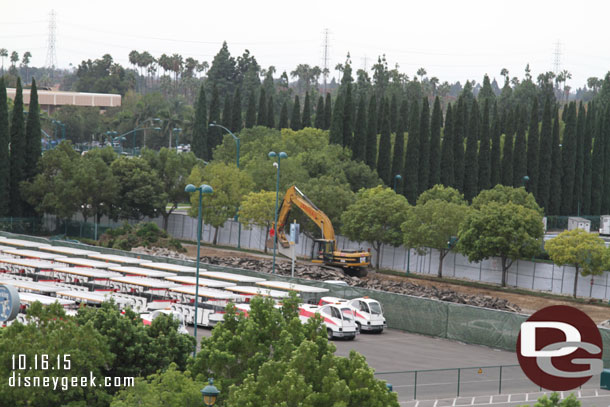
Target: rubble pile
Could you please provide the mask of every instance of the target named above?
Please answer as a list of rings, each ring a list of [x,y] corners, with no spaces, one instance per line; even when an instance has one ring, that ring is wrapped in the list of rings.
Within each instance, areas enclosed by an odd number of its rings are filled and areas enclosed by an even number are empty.
[[[434,286],[427,286],[415,284],[407,281],[399,281],[383,278],[382,276],[373,274],[363,278],[351,277],[341,271],[318,266],[295,263],[295,276],[302,278],[320,281],[329,280],[342,280],[351,286],[403,294],[475,306],[514,312],[521,312],[520,307],[504,299],[483,295],[465,295],[449,289],[440,289]],[[235,257],[210,257],[202,256],[201,260],[206,263],[216,265],[233,268],[239,268],[268,273],[272,273],[272,260],[259,260]],[[291,276],[291,263],[278,260],[276,264],[276,274]]]
[[[186,255],[172,250],[167,248],[152,247],[150,248],[140,246],[135,248],[131,249],[131,252],[141,254],[164,257],[172,258],[182,260],[193,260]]]

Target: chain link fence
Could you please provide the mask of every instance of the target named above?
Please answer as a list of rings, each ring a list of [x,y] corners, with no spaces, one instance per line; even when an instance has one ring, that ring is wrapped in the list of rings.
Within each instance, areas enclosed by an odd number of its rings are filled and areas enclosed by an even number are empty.
[[[532,393],[544,390],[533,383],[523,372],[519,365],[498,365],[448,369],[418,370],[391,372],[376,372],[375,377],[393,385],[393,389],[398,395],[399,401],[442,399],[447,399],[461,397],[490,396],[498,394]],[[600,375],[595,375],[580,388],[587,389],[594,389],[599,388]]]

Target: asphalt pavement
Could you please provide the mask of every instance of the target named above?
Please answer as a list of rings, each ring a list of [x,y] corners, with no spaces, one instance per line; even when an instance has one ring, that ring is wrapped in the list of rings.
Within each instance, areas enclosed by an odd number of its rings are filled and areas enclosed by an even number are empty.
[[[368,363],[375,371],[376,377],[392,384],[402,406],[413,407],[437,407],[486,406],[499,405],[506,407],[533,404],[544,393],[524,376],[518,364],[516,353],[498,350],[483,346],[465,344],[460,342],[414,334],[388,328],[381,334],[360,334],[353,341],[335,340],[333,342],[337,349],[335,355],[347,357],[352,349],[364,355]],[[584,406],[610,406],[610,392],[599,389],[599,376],[591,379],[578,394]],[[197,328],[198,338],[211,336],[211,329]],[[193,333],[193,327],[188,327],[189,332]],[[568,391],[563,396],[568,397]]]

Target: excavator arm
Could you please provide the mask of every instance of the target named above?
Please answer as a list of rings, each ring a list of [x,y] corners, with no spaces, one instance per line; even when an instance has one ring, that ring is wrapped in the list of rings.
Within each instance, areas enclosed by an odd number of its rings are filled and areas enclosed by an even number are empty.
[[[320,228],[322,235],[322,239],[315,239],[313,244],[320,244],[319,257],[315,261],[321,263],[323,262],[326,266],[339,267],[343,268],[345,271],[361,277],[366,275],[366,269],[370,264],[370,252],[361,249],[357,250],[338,250],[334,230],[331,222],[327,215],[313,204],[296,186],[292,186],[287,190],[278,212],[277,228],[274,224],[274,228],[277,234],[278,243],[284,248],[288,248],[290,244],[289,240],[284,231],[288,217],[293,205],[300,209]]]
[[[289,243],[288,239],[283,229],[287,222],[289,213],[294,205],[303,211],[321,230],[322,238],[333,242],[333,248],[334,250],[335,235],[332,223],[326,214],[316,207],[296,186],[292,186],[287,190],[278,212],[278,218],[276,231],[278,234],[278,241],[282,246],[287,247]]]

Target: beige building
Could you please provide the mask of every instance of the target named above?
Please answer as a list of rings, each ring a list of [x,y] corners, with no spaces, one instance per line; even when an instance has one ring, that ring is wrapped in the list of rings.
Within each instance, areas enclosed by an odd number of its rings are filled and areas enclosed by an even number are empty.
[[[107,108],[121,106],[121,95],[117,94],[109,94],[89,93],[73,92],[38,90],[38,99],[41,111],[44,111],[51,115],[57,107],[66,105],[81,106],[97,107],[103,110]],[[30,99],[30,89],[24,89],[23,92],[24,105],[29,105]],[[16,88],[7,88],[7,93],[9,98],[14,100],[16,93]]]

